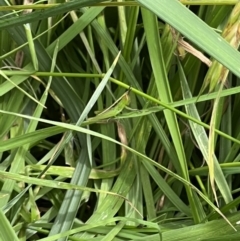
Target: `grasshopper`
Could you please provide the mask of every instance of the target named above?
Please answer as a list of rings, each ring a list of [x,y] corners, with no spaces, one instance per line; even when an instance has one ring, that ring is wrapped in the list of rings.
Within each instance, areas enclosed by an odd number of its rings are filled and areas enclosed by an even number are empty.
[[[117,116],[118,114],[122,112],[123,109],[127,107],[130,103],[130,96],[129,98],[130,87],[129,90],[126,92],[117,100],[109,107],[98,114],[94,117],[89,118],[82,124],[86,125],[98,122],[109,119],[109,118]]]

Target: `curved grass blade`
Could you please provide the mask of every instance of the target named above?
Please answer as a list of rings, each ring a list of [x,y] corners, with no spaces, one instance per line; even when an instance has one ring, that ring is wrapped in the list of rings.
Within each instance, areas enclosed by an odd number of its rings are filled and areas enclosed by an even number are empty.
[[[104,220],[103,220],[100,222],[94,222],[90,224],[87,224],[82,227],[80,227],[67,231],[63,232],[65,233],[60,233],[53,236],[41,239],[38,240],[41,241],[50,241],[59,240],[65,236],[68,236],[72,234],[75,234],[86,231],[90,231],[91,229],[96,227],[103,226],[120,221],[126,222],[127,221],[131,221],[136,223],[139,225],[148,226],[156,230],[157,234],[157,239],[158,241],[162,241],[162,234],[161,230],[157,224],[147,221],[137,219],[133,218],[116,217],[108,219]]]
[[[10,240],[19,241],[19,240],[12,226],[9,222],[9,221],[4,214],[1,208],[0,210],[0,224],[1,222],[0,229],[0,237],[2,241],[5,240]]]
[[[122,197],[121,195],[111,192],[103,190],[97,190],[93,188],[83,187],[69,183],[62,182],[58,181],[51,180],[47,180],[40,178],[29,177],[24,175],[2,171],[0,169],[0,175],[1,179],[5,179],[9,180],[9,179],[17,181],[40,186],[49,187],[57,189],[72,190],[80,190],[93,192],[98,193],[103,193],[113,195],[120,197]]]
[[[159,35],[158,30],[157,21],[157,17],[152,13],[148,10],[142,8],[142,13],[144,26],[146,35],[147,44],[154,76],[156,81],[156,85],[158,92],[158,96],[161,97],[161,100],[166,103],[171,103],[173,98],[171,92],[167,74],[166,66],[163,57],[163,53]],[[189,177],[186,158],[183,145],[179,127],[175,113],[171,111],[165,110],[164,114],[174,146],[177,154],[178,164],[181,170],[177,170],[185,179],[189,181]],[[186,190],[191,209],[193,213],[193,217],[196,223],[200,223],[200,218],[195,203],[192,192],[191,188],[189,186],[185,186]]]
[[[83,192],[75,191],[68,191],[66,194],[61,206],[59,213],[49,234],[49,236],[69,230],[72,224],[77,213],[78,208],[77,208],[80,204],[81,198]],[[79,119],[76,124],[76,126],[81,125],[84,120],[85,119],[102,92],[108,81],[117,63],[118,59],[121,53],[119,52],[112,65],[101,82],[98,86],[91,98],[84,109]],[[78,184],[76,180],[81,179],[81,158],[85,158],[81,152],[72,178],[71,183]],[[69,132],[60,147],[58,153],[64,149],[65,144],[69,142],[73,137],[72,132]],[[88,153],[85,153],[85,155],[89,155],[90,164],[92,159],[91,146],[89,150],[89,144],[88,147]],[[61,214],[65,213],[65,215]],[[89,174],[90,176],[90,171]]]
[[[142,158],[146,161],[150,162],[153,165],[157,167],[161,170],[167,173],[183,183],[183,184],[188,185],[194,190],[196,191],[199,196],[203,198],[214,210],[222,216],[231,227],[235,230],[235,229],[229,221],[225,219],[225,217],[215,205],[199,190],[192,184],[190,183],[167,168],[155,162],[155,161],[141,153],[123,144],[116,140],[98,133],[85,128],[80,127],[78,126],[60,122],[46,120],[46,119],[37,118],[29,116],[16,113],[6,112],[8,111],[1,111],[0,109],[0,112],[6,114],[19,116],[25,118],[34,120],[38,120],[40,122],[56,125],[67,129],[72,130],[91,135],[113,142],[121,146],[130,151],[134,154]]]
[[[213,161],[214,159],[215,173],[215,180],[220,191],[226,203],[228,203],[232,201],[232,196],[227,183],[223,174],[221,168],[215,155],[214,154]],[[206,161],[208,162],[208,145],[209,139],[208,141],[207,135],[204,129],[200,126],[195,124],[190,121],[189,123],[193,132],[195,138]],[[184,98],[188,98],[192,96],[191,95],[184,75],[183,70],[180,63],[179,62],[180,76],[180,77],[182,85],[182,90]],[[200,119],[200,118],[195,106],[193,104],[189,105],[186,105],[186,110],[189,115],[193,116]]]
[[[20,166],[24,164],[26,154],[29,149],[29,143],[25,145],[23,145],[17,150],[16,155],[15,155],[11,166],[9,172],[12,173],[16,173],[21,169]],[[7,180],[3,185],[1,189],[1,191],[8,194],[9,195],[4,198],[0,199],[0,205],[1,207],[7,204],[13,190],[14,184],[14,182],[10,180]],[[44,105],[47,99],[48,93],[51,83],[52,77],[50,77],[50,79],[44,92],[40,101],[41,105],[38,105],[33,114],[33,116],[38,117],[41,115],[43,108],[42,106]],[[38,123],[37,121],[31,120],[27,128],[26,133],[29,133],[35,131]],[[58,50],[58,45],[57,43],[54,53],[51,69],[53,72],[56,65],[56,61]]]
[[[187,8],[178,1],[176,0],[168,1],[170,0],[137,0],[137,1],[157,15],[160,18],[168,23],[206,52],[211,56],[217,60],[231,71],[240,78],[240,55],[237,50],[236,50],[229,45],[226,40],[219,35],[205,23]]]
[[[62,3],[57,6],[53,7],[49,9],[39,10],[31,13],[9,18],[10,17],[5,17],[7,19],[4,19],[4,16],[3,12],[0,12],[1,16],[2,16],[3,20],[0,20],[0,30],[12,27],[15,27],[23,24],[30,23],[50,17],[52,17],[59,14],[68,12],[77,9],[91,5],[97,3],[103,2],[105,0],[84,0],[78,1],[74,0],[76,1],[71,1]],[[3,5],[7,5],[6,4],[3,0]]]

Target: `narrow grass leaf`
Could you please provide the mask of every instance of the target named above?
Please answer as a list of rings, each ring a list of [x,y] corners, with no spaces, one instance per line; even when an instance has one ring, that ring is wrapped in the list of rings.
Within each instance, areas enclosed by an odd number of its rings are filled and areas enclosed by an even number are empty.
[[[105,0],[81,0],[81,2],[77,1],[73,1],[62,3],[57,6],[52,7],[48,9],[37,11],[31,12],[33,13],[26,14],[19,16],[14,17],[16,16],[10,18],[6,17],[2,20],[0,20],[0,29],[11,28],[9,27],[18,26],[27,23],[31,23],[35,21],[41,20],[45,18],[52,17],[62,13],[68,12],[76,9],[92,5],[93,4],[102,2]],[[3,11],[2,13],[2,18],[4,18]],[[5,1],[2,6],[6,5]]]
[[[20,87],[17,85],[9,78],[1,71],[3,70],[0,70],[0,75],[2,76],[14,86],[22,92],[32,100],[37,103],[37,104],[42,105],[39,101],[34,98],[28,93]],[[45,108],[47,107],[42,106]]]
[[[220,166],[215,155],[214,156],[215,176],[215,180],[220,192],[222,195],[226,203],[232,201],[232,196]],[[208,160],[208,141],[207,135],[204,129],[200,126],[195,124],[190,121],[189,123],[191,127],[191,129],[198,144],[203,156],[204,157],[207,162]],[[191,94],[186,81],[183,70],[180,63],[179,62],[180,76],[180,77],[182,85],[182,89],[184,98],[187,98],[191,97]],[[186,110],[189,115],[194,116],[194,118],[196,118],[200,119],[200,118],[195,105],[191,104],[192,105],[186,105]]]
[[[157,163],[143,154],[117,141],[116,140],[98,133],[84,128],[69,124],[65,123],[57,122],[28,116],[20,114],[7,112],[5,111],[0,111],[1,112],[7,114],[14,114],[14,115],[23,117],[29,119],[38,120],[41,122],[57,125],[64,128],[77,131],[91,135],[111,141],[123,147],[140,157],[149,162],[153,165],[157,167],[175,178],[180,181],[186,185],[188,185],[196,191],[212,208],[222,216],[222,214],[219,210],[219,209],[215,207],[213,203],[193,185],[181,177],[171,171],[163,166]],[[231,225],[227,220],[226,221]]]
[[[34,45],[33,37],[32,36],[30,24],[29,25],[28,23],[24,25],[25,31],[26,31],[26,35],[29,47],[29,50],[32,58],[32,62],[35,70],[38,71],[38,61],[35,48]]]
[[[49,236],[59,233],[61,233],[67,230],[71,227],[75,217],[77,213],[77,208],[79,205],[81,200],[82,192],[68,191],[66,194],[61,206],[59,213],[57,217],[58,222],[55,222],[49,234]],[[89,101],[83,111],[81,115],[76,124],[76,127],[82,123],[97,100],[99,96],[108,82],[109,78],[112,73],[120,55],[120,52],[119,52],[112,65],[97,88]],[[82,165],[80,158],[84,158],[84,155],[88,155],[91,164],[92,153],[89,153],[89,148],[92,148],[87,145],[87,152],[85,153],[81,152],[79,157],[77,163],[71,182],[71,183],[78,184],[82,179],[82,169],[81,171]],[[60,147],[61,150],[63,150],[65,144],[71,140],[73,136],[70,131]],[[87,177],[85,172],[85,176],[88,178],[90,174],[90,171]],[[66,215],[62,215],[63,212]],[[61,239],[64,240],[66,239]]]
[[[19,240],[12,226],[9,222],[9,221],[4,214],[1,208],[0,211],[0,223],[1,221],[0,230],[0,237],[2,241],[9,240],[19,241]]]
[[[157,20],[156,16],[148,10],[142,8],[143,21],[145,29],[147,42],[154,76],[156,81],[156,86],[158,91],[158,95],[163,102],[167,103],[172,102],[172,98],[169,83],[167,76],[166,68],[163,57],[163,53],[158,31]],[[182,141],[178,124],[176,116],[174,112],[165,109],[164,113],[166,120],[176,151],[181,169],[180,175],[187,180],[189,180],[188,170],[187,163]],[[192,190],[186,185],[186,190],[193,214],[194,220],[198,223],[200,221],[193,197]]]

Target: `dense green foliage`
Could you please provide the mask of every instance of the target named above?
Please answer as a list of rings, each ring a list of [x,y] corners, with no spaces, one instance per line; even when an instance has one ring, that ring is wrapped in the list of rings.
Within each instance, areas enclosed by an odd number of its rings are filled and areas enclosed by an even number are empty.
[[[9,7],[4,0],[0,0],[0,54],[1,58],[0,85],[0,240],[39,240],[43,241],[58,240],[199,240],[240,240],[239,223],[239,163],[240,130],[239,126],[240,56],[238,52],[240,32],[240,1],[143,0],[129,1],[76,0],[35,1],[30,5],[23,1],[9,1]]]

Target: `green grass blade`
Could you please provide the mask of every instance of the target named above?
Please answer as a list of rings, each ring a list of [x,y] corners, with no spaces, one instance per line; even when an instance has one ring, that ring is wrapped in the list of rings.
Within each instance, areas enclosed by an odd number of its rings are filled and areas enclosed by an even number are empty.
[[[69,229],[72,225],[75,217],[77,213],[77,209],[80,203],[82,195],[82,192],[72,191],[68,191],[66,194],[60,209],[59,214],[50,232],[49,236],[59,233],[61,233]],[[120,51],[112,65],[92,96],[82,113],[76,125],[80,125],[84,120],[94,104],[97,100],[103,89],[106,85],[109,78],[112,73],[120,55]],[[82,182],[82,172],[84,167],[82,167],[81,159],[90,154],[89,158],[90,162],[93,154],[88,152],[81,152],[79,157],[77,163],[71,182],[74,184],[78,184]],[[85,172],[85,176],[89,177],[90,173]],[[66,215],[62,215],[63,212]],[[70,134],[70,139],[72,135]]]
[[[15,26],[15,27],[26,23],[31,23],[34,21],[42,20],[42,19],[54,16],[63,13],[68,12],[73,10],[91,5],[91,4],[103,2],[103,0],[81,0],[81,2],[77,1],[72,1],[63,3],[57,6],[48,9],[37,11],[19,16],[15,17],[10,17],[12,18],[7,17],[3,20],[0,20],[0,30],[2,29],[9,28]],[[3,5],[7,5],[6,4],[3,0]],[[1,12],[1,15],[4,16],[3,12]]]
[[[215,155],[213,158],[215,170],[215,180],[220,192],[222,195],[226,203],[231,202],[232,200],[232,196],[227,183],[223,174],[221,168],[217,159]],[[207,135],[205,131],[202,127],[191,122],[189,122],[190,125],[195,138],[204,157],[204,159],[208,161],[208,141]],[[180,64],[179,67],[181,71],[180,72],[180,76],[182,83],[182,89],[184,98],[188,98],[191,97],[191,94],[182,69]],[[197,118],[200,119],[200,118],[195,105],[191,104],[192,105],[186,105],[186,112],[190,115],[195,117],[193,118]]]
[[[7,240],[12,240],[17,241],[19,240],[13,228],[9,222],[9,221],[6,217],[1,209],[0,210],[0,223],[1,221],[0,230],[0,237],[2,241]]]
[[[28,24],[25,24],[24,26],[26,33],[27,38],[29,47],[29,52],[30,50],[33,65],[35,70],[37,71],[38,69],[38,61],[35,48],[34,45],[33,37],[32,36],[30,24],[26,23]]]
[[[163,102],[168,103],[172,103],[172,98],[169,83],[167,76],[167,72],[163,57],[163,53],[158,31],[157,22],[156,16],[149,11],[142,8],[143,22],[145,27],[146,37],[148,45],[148,49],[150,54],[151,62],[159,97],[160,97]],[[187,180],[189,179],[187,164],[186,158],[181,137],[180,132],[175,113],[167,110],[164,113],[166,120],[176,151],[181,169],[180,175]],[[192,208],[194,220],[198,223],[200,221],[193,198],[192,190],[187,186],[186,189],[188,195],[188,199]]]
[[[137,0],[137,1],[157,15],[160,18],[168,23],[180,32],[190,40],[202,49],[225,66],[231,71],[235,74],[240,77],[240,74],[238,66],[240,66],[240,54],[233,48],[222,37],[216,33],[205,23],[190,11],[183,5],[179,1],[175,0],[171,1],[165,0]]]

